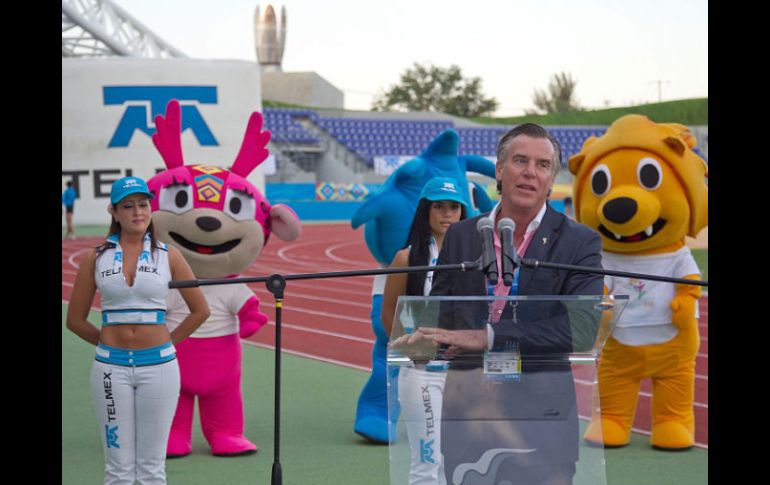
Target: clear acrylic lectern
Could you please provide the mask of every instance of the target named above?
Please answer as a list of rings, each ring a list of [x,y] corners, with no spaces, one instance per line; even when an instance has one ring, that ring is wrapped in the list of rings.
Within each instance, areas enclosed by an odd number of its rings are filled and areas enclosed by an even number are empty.
[[[604,450],[582,440],[582,433],[592,415],[599,413],[596,358],[628,300],[628,296],[590,296],[428,297],[399,297],[388,352],[388,393],[389,419],[396,422],[397,435],[390,446],[390,482],[394,485],[438,484],[467,485],[543,482],[543,476],[553,475],[554,483],[572,483],[576,485],[606,485]],[[453,344],[436,343],[443,338],[452,339]]]

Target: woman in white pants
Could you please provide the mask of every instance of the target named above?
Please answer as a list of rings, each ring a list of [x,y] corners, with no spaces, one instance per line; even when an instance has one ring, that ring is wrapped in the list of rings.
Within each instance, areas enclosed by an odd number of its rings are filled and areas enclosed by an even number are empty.
[[[441,412],[445,373],[441,361],[417,365],[413,368],[404,367],[399,370],[398,383],[398,392],[401,409],[401,418],[405,425],[411,452],[409,485],[444,485],[446,480],[444,475],[440,441]],[[449,225],[466,217],[467,205],[454,178],[436,177],[428,181],[422,191],[407,241],[407,246],[396,254],[390,267],[435,265],[447,230]],[[386,331],[391,335],[398,296],[402,295],[419,296],[430,295],[432,272],[414,273],[388,275],[384,292],[382,307],[382,322]],[[412,329],[403,329],[406,333]]]
[[[191,269],[177,249],[155,240],[149,200],[153,197],[142,178],[124,177],[113,183],[108,211],[113,217],[106,242],[86,254],[80,266],[70,299],[66,327],[84,340],[96,346],[96,354],[91,373],[91,392],[105,456],[104,484],[165,484],[165,457],[166,445],[180,390],[180,378],[174,345],[191,334],[209,315],[208,306],[199,288],[179,289],[191,313],[171,334],[165,326],[165,304],[169,280],[195,279]],[[100,294],[102,311],[102,330],[87,321],[97,288]]]

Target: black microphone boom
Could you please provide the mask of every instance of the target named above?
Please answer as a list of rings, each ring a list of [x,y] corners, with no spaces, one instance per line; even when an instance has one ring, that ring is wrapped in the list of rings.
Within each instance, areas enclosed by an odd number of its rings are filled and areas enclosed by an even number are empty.
[[[518,257],[514,243],[514,236],[515,224],[513,220],[509,218],[502,218],[497,225],[500,232],[501,248],[502,270],[503,281],[504,285],[509,287],[513,284],[514,269],[519,265]]]
[[[341,277],[370,276],[384,274],[435,271],[483,271],[480,260],[445,265],[386,268],[334,272],[294,274],[284,275],[285,281],[298,280],[334,278]],[[534,269],[541,268],[558,269],[597,274],[668,282],[689,285],[708,286],[708,281],[684,279],[637,273],[608,270],[599,268],[543,262],[534,259],[518,258],[519,266],[526,266]],[[266,282],[271,278],[267,275],[258,277],[241,277],[221,279],[201,279],[169,281],[168,285],[170,289],[186,288],[203,286]],[[497,281],[497,273],[495,269],[495,281]]]
[[[673,283],[687,285],[708,286],[708,280],[695,280],[637,273],[619,271],[565,264],[544,262],[534,259],[520,258],[520,265],[529,267],[534,269],[541,268],[553,269],[596,274],[614,276],[624,277]]]
[[[481,217],[477,222],[476,227],[481,239],[482,254],[481,257],[481,265],[480,269],[484,272],[489,284],[493,285],[497,285],[499,272],[498,274],[497,262],[494,245],[494,223],[487,217]]]
[[[463,263],[433,266],[428,265],[424,266],[401,267],[331,272],[307,273],[282,275],[285,281],[315,279],[320,279],[344,277],[371,276],[386,274],[437,271],[466,271],[481,270],[479,261],[467,261]],[[261,276],[257,277],[244,277],[217,279],[199,279],[170,281],[167,286],[171,289],[186,288],[203,286],[266,282],[270,280],[271,276]]]

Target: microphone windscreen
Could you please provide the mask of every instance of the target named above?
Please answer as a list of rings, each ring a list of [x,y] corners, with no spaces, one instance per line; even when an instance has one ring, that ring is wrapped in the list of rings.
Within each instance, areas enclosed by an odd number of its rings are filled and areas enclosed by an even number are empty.
[[[515,223],[512,219],[508,218],[504,218],[499,221],[498,226],[498,230],[502,231],[502,230],[510,227],[511,231],[515,231]]]
[[[490,229],[494,230],[494,225],[492,221],[487,217],[483,217],[478,220],[476,227],[477,227],[477,231],[480,232],[486,229]]]

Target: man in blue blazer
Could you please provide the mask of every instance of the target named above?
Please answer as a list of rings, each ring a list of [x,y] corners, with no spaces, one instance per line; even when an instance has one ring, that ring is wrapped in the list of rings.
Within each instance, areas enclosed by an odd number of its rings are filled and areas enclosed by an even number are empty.
[[[575,314],[556,301],[525,301],[513,308],[508,303],[503,308],[452,303],[450,313],[442,306],[438,328],[422,328],[412,339],[426,338],[439,344],[447,356],[453,356],[446,382],[442,415],[442,448],[447,484],[469,483],[491,474],[510,483],[571,484],[578,458],[578,428],[574,386],[567,354],[574,350],[579,337],[589,348],[599,323],[588,311],[586,335],[573,335]],[[500,201],[491,212],[452,225],[447,232],[438,261],[439,265],[478,260],[482,250],[476,227],[479,218],[490,217],[496,229],[502,217],[515,221],[514,245],[522,257],[550,262],[601,268],[601,241],[596,232],[552,209],[547,202],[561,159],[558,142],[543,128],[534,124],[521,124],[505,134],[498,144],[496,170]],[[602,295],[603,279],[600,275],[549,269],[517,268],[512,287],[488,285],[484,272],[435,272],[431,296],[494,295]],[[517,349],[521,356],[521,377],[514,381],[487,381],[482,371],[481,358],[482,352]],[[497,261],[500,266],[500,242],[495,230]],[[544,364],[542,355],[547,355],[549,362]]]

